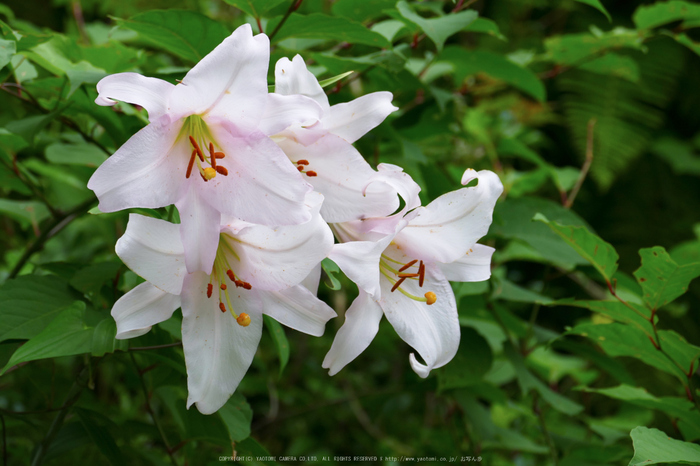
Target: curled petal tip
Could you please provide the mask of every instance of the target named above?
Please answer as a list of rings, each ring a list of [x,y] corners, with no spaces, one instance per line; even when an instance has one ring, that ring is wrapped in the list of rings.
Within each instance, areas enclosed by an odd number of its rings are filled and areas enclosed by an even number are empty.
[[[476,170],[469,168],[470,169],[466,169],[462,177],[461,182],[462,185],[466,185],[471,181],[476,178],[478,178],[478,174]]]

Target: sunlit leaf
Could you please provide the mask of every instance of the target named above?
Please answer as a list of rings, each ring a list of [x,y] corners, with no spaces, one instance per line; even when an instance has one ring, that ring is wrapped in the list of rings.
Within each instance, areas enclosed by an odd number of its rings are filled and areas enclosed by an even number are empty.
[[[693,263],[680,266],[670,257],[664,248],[659,246],[652,248],[646,248],[639,251],[642,261],[642,266],[633,273],[643,290],[644,303],[651,309],[655,310],[674,300],[686,292],[691,281],[700,275],[700,263]]]
[[[700,19],[700,5],[695,4],[683,1],[672,0],[672,1],[657,2],[653,4],[638,7],[633,16],[633,20],[637,28],[642,29],[651,29],[662,25],[681,20],[689,21]]]
[[[321,13],[316,13],[308,15],[303,15],[293,12],[272,40],[278,42],[286,38],[308,38],[341,41],[378,47],[390,47],[391,45],[385,37],[368,29],[360,24],[345,18],[329,16]],[[272,31],[282,18],[274,18],[268,22],[267,28]]]
[[[439,17],[426,19],[419,15],[411,8],[407,2],[401,0],[396,4],[396,8],[403,17],[420,28],[434,43],[438,50],[442,50],[445,42],[449,37],[466,28],[477,19],[478,14],[475,10],[470,10],[452,13]]]
[[[669,437],[663,432],[657,429],[640,426],[630,432],[633,443],[635,452],[634,456],[630,461],[629,466],[638,466],[656,464],[662,463],[667,464],[700,464],[700,446],[692,443],[680,441]]]

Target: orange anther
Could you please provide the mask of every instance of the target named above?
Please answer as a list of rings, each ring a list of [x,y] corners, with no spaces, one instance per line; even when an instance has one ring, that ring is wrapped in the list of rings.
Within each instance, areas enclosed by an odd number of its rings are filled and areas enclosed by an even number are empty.
[[[251,322],[251,319],[249,315],[245,313],[241,313],[237,318],[236,320],[239,325],[243,327],[247,327]]]
[[[226,273],[231,281],[235,282],[237,281],[234,274],[231,269],[230,269],[226,271]]]
[[[224,167],[219,165],[217,166],[216,167],[216,171],[224,176],[227,176],[228,174],[228,170]]]
[[[194,138],[190,134],[189,139],[194,149],[202,162],[204,161],[203,153],[202,152],[198,144]]]
[[[307,170],[306,175],[310,177],[314,177],[318,175],[317,174],[315,171],[308,171]]]
[[[227,289],[227,285],[225,283],[221,283],[220,288],[221,290],[225,290]]]
[[[303,159],[300,160],[296,162],[299,165],[309,165],[309,162],[307,160]]]
[[[235,279],[234,282],[234,283],[236,286],[237,287],[242,287],[244,282],[240,281],[242,280]]]
[[[431,291],[425,293],[426,303],[429,305],[431,305],[435,303],[437,299],[437,297],[435,293]]]
[[[220,302],[219,305],[219,307],[222,313],[226,313],[227,311],[225,306],[224,303]]]
[[[302,165],[298,165],[300,166],[297,166],[298,171],[303,172],[304,168]]]
[[[419,260],[413,260],[407,263],[399,269],[399,272],[401,272],[407,269],[417,262]]]
[[[210,298],[211,298],[213,290],[213,287],[211,283],[210,282],[207,286],[207,297]]]
[[[224,158],[225,156],[226,155],[222,152],[215,152],[214,154],[215,158],[220,159]]]
[[[211,163],[211,167],[215,169],[217,168],[216,163],[216,158],[214,154],[214,147],[212,142],[210,142],[209,145],[210,159]]]
[[[243,282],[242,287],[247,290],[251,290],[252,289],[252,285],[251,284],[247,282]]]
[[[192,170],[193,166],[195,160],[196,150],[193,150],[191,155],[190,160],[188,165],[186,174],[186,178],[189,178],[191,175]]]
[[[396,275],[400,278],[414,278],[419,277],[419,274],[417,273],[399,273]]]
[[[393,286],[391,289],[391,292],[394,292],[403,282],[406,278],[400,278]]]

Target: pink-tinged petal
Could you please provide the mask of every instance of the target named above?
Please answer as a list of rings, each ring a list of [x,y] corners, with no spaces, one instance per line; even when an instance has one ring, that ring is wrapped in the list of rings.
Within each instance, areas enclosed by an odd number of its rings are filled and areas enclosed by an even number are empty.
[[[268,225],[293,225],[307,222],[311,218],[308,207],[304,203],[306,194],[312,190],[311,186],[304,181],[300,173],[289,161],[282,150],[270,139],[259,133],[243,138],[234,136],[224,128],[230,124],[223,123],[211,127],[215,138],[225,154],[224,158],[217,160],[217,165],[227,169],[227,176],[219,174],[205,184],[201,178],[195,180],[200,191],[211,205],[223,214],[228,214],[252,223]]]
[[[128,267],[156,287],[168,293],[179,295],[181,291],[184,278],[186,273],[183,244],[180,238],[179,226],[165,221],[130,213],[126,230],[123,236],[117,241],[115,249],[117,254]]]
[[[354,142],[385,120],[388,115],[399,109],[391,104],[393,97],[390,92],[383,91],[364,95],[350,102],[338,104],[331,107],[323,119],[323,126],[325,130],[341,137],[350,143]]]
[[[399,202],[396,192],[392,187],[384,183],[373,183],[367,187],[367,180],[377,175],[361,155],[351,144],[339,137],[329,134],[306,146],[289,139],[278,141],[279,145],[292,162],[304,160],[309,164],[304,166],[305,172],[314,172],[317,176],[306,177],[306,181],[312,185],[315,191],[322,193],[325,199],[321,211],[323,218],[331,224],[365,218],[389,215],[398,208]]]
[[[495,203],[504,189],[498,177],[492,172],[484,170],[477,173],[478,185],[474,187],[464,188],[440,196],[427,206],[416,209],[415,216],[404,230],[396,236],[395,243],[403,248],[408,254],[418,258],[445,263],[453,262],[461,257],[475,244],[477,240],[486,234],[491,223]]]
[[[412,353],[409,359],[413,370],[421,377],[425,378],[433,368],[438,368],[448,363],[455,355],[459,346],[460,330],[455,299],[449,283],[434,264],[425,264],[425,280],[421,288],[417,279],[406,279],[397,290],[391,293],[392,283],[384,277],[381,279],[382,297],[379,302],[387,318],[401,338],[418,352],[426,364],[420,363]],[[438,300],[432,305],[412,299],[401,292],[401,290],[414,296],[422,298],[429,291],[434,292]],[[406,262],[411,259],[399,251],[394,245],[385,252],[395,260]]]
[[[380,297],[380,273],[379,262],[383,252],[392,240],[391,234],[378,241],[354,241],[345,243],[335,244],[327,257],[334,261],[348,278],[354,282],[362,290],[369,294],[372,298],[377,299]]]
[[[379,305],[366,293],[361,288],[359,294],[345,314],[345,321],[335,337],[331,347],[324,359],[322,367],[329,370],[329,375],[333,376],[363,352],[369,345],[377,334],[383,312]]]
[[[259,300],[255,293],[238,288],[229,288],[229,295],[237,313],[247,313],[251,319],[250,325],[243,327],[238,324],[230,312],[222,313],[218,306],[218,301],[215,297],[207,298],[206,292],[209,276],[202,272],[196,272],[185,279],[182,295],[182,338],[188,376],[188,394],[187,407],[195,403],[200,413],[209,414],[216,412],[234,392],[250,366],[261,337],[262,325],[262,316]]]
[[[266,135],[274,135],[281,132],[291,126],[309,126],[314,124],[320,119],[323,112],[317,102],[310,98],[299,95],[293,95],[289,96],[278,94],[268,94],[267,99],[267,104],[265,113],[258,127],[259,130]]]
[[[253,37],[250,25],[244,24],[238,28],[227,38],[190,70],[179,85],[172,91],[168,112],[179,118],[193,114],[229,119],[235,126],[249,130],[256,128],[264,112],[267,98],[267,72],[269,60],[269,40],[264,34]]]
[[[495,250],[493,248],[479,244],[475,244],[466,254],[455,261],[447,264],[437,263],[440,269],[448,281],[467,282],[483,281],[489,279],[491,274],[491,259]]]
[[[320,281],[322,267],[320,263],[315,266],[307,276],[300,284],[302,286],[309,290],[315,297],[317,294]]]
[[[314,99],[321,107],[325,113],[330,108],[329,101],[326,95],[315,76],[307,69],[303,59],[300,55],[296,55],[291,62],[286,56],[277,61],[275,68],[275,93],[285,95],[302,95]]]
[[[222,236],[237,255],[228,257],[229,262],[240,279],[250,283],[254,289],[278,291],[301,283],[330,251],[333,245],[333,236],[331,230],[319,215],[319,210],[323,197],[317,193],[310,193],[307,197],[312,214],[312,218],[309,222],[299,225],[272,227],[261,225],[252,225],[235,233],[222,227]],[[227,233],[233,238],[229,241]]]
[[[117,333],[115,339],[126,339],[140,336],[148,332],[152,326],[170,318],[175,310],[180,306],[180,296],[165,292],[146,282],[140,284],[123,296],[114,304],[111,313],[117,324]]]
[[[174,85],[160,79],[147,77],[134,73],[118,73],[103,78],[96,84],[98,95],[95,101],[100,106],[111,106],[120,101],[138,105],[145,108],[148,113],[150,121],[154,121],[167,113],[167,105],[169,97],[175,87]]]
[[[100,202],[99,209],[104,212],[112,212],[134,207],[157,208],[172,204],[178,199],[185,180],[185,174],[190,154],[187,146],[180,142],[176,144],[176,140],[182,124],[170,125],[166,115],[142,129],[133,136],[98,168],[88,182],[88,188],[94,191]]]
[[[202,197],[206,194],[199,189],[199,185],[204,184],[203,180],[199,179],[190,184],[190,188],[184,196],[176,202],[181,221],[180,233],[184,250],[185,261],[188,272],[202,271],[208,274],[211,273],[219,242],[219,238],[221,214]]]
[[[298,285],[278,292],[258,292],[263,304],[263,313],[273,318],[283,325],[313,336],[323,336],[326,322],[336,316],[336,312],[303,286]]]

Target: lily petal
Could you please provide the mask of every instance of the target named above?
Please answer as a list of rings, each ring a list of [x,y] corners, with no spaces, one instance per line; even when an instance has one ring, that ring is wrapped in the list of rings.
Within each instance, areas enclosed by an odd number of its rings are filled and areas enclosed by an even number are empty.
[[[95,101],[100,106],[111,106],[120,101],[138,105],[146,109],[151,123],[167,113],[168,98],[176,86],[161,79],[146,77],[136,73],[118,73],[102,78],[97,84],[98,96]]]
[[[379,262],[383,252],[392,240],[392,234],[378,241],[353,241],[345,243],[335,244],[327,257],[334,261],[348,278],[358,285],[358,287],[375,299],[380,298],[380,271]]]
[[[479,244],[475,244],[466,254],[455,261],[447,264],[438,263],[439,268],[445,276],[448,281],[469,282],[481,281],[489,279],[491,274],[491,259],[495,250],[491,247]]]
[[[365,95],[348,102],[335,105],[331,107],[329,112],[323,117],[323,125],[324,129],[343,138],[351,144],[384,121],[387,115],[399,109],[391,104],[393,97],[392,92],[383,91]]]
[[[326,322],[336,316],[336,312],[303,286],[298,285],[278,292],[269,292],[261,291],[259,295],[263,304],[263,312],[283,325],[313,336],[323,336]]]
[[[295,95],[267,94],[267,104],[265,113],[258,127],[261,132],[269,136],[274,135],[293,125],[296,126],[309,126],[314,124],[320,119],[323,112],[317,102],[310,98],[300,95]]]
[[[169,112],[177,118],[194,114],[206,114],[211,117],[227,119],[240,129],[252,130],[256,128],[264,112],[267,99],[267,72],[269,60],[269,39],[263,33],[253,37],[251,25],[245,24],[238,28],[227,38],[190,70],[173,92],[170,101]]]
[[[285,95],[302,95],[314,99],[321,107],[324,112],[328,111],[330,107],[328,99],[317,79],[311,72],[309,72],[302,57],[297,54],[292,61],[285,57],[277,61],[275,68],[275,93]]]
[[[360,288],[359,294],[345,314],[345,322],[337,333],[330,349],[323,361],[322,367],[329,370],[329,375],[333,376],[363,352],[369,345],[377,334],[383,312],[379,304]]]
[[[152,326],[170,318],[175,310],[180,306],[180,297],[176,295],[165,292],[146,282],[140,284],[123,296],[114,304],[111,313],[117,324],[117,333],[115,339],[126,339],[140,336],[148,332]]]
[[[134,207],[157,208],[172,204],[178,199],[190,153],[185,145],[175,143],[181,124],[170,124],[168,117],[164,116],[137,132],[97,169],[88,182],[88,188],[94,191],[100,201],[99,209],[104,212],[112,212]]]
[[[300,284],[302,286],[306,288],[315,296],[317,295],[321,274],[322,269],[321,262],[315,266],[307,276]]]
[[[236,252],[236,257],[228,257],[231,264],[235,261],[238,265],[233,267],[241,279],[250,283],[256,289],[271,291],[278,291],[300,283],[329,253],[333,244],[332,231],[318,214],[323,197],[317,193],[311,193],[307,196],[312,212],[312,219],[305,224],[272,228],[264,225],[253,225],[242,229],[236,233],[229,231],[236,241],[228,241],[228,245]],[[225,227],[222,231],[227,232]]]
[[[459,346],[460,332],[456,303],[450,284],[434,264],[425,264],[425,279],[423,287],[419,287],[418,280],[406,279],[398,290],[391,292],[392,283],[383,277],[381,281],[382,295],[380,303],[385,315],[400,337],[420,354],[426,364],[420,363],[412,353],[409,358],[412,368],[420,377],[425,378],[433,368],[438,368],[448,363],[455,355]],[[436,294],[437,300],[433,305],[414,300],[403,294],[400,290],[422,298],[425,292],[431,291]],[[392,245],[387,252],[394,260],[405,262],[410,258]]]
[[[395,238],[395,243],[410,255],[426,260],[445,263],[453,262],[462,257],[476,241],[487,233],[492,220],[494,205],[504,188],[497,175],[492,172],[484,170],[477,173],[471,170],[478,179],[478,185],[474,187],[464,188],[440,196],[427,206],[416,209],[415,216],[409,223]],[[463,180],[469,181],[467,176]]]
[[[180,231],[184,252],[184,257],[188,272],[202,271],[208,274],[211,273],[219,243],[221,213],[204,200],[205,194],[200,192],[199,186],[205,184],[199,180],[194,180],[196,184],[190,183],[188,192],[176,204],[181,220]]]
[[[235,137],[235,128],[230,128],[230,123],[222,122],[212,128],[216,140],[220,144],[226,155],[216,163],[228,170],[227,176],[218,175],[206,183],[199,183],[200,192],[216,210],[256,224],[271,225],[294,225],[309,221],[311,217],[308,208],[304,203],[306,193],[311,191],[312,187],[302,179],[301,175],[288,160],[284,153],[272,140],[260,133],[254,133],[246,137]]]
[[[182,282],[186,274],[183,245],[181,240],[178,226],[162,220],[151,218],[136,214],[130,214],[126,230],[123,236],[117,241],[115,249],[117,254],[126,265],[136,273],[158,288],[168,293],[179,295],[182,288]]]
[[[305,146],[290,139],[283,139],[277,143],[292,161],[305,160],[309,162],[305,169],[316,173],[316,177],[305,177],[315,190],[323,194],[325,199],[321,211],[323,218],[331,224],[365,218],[389,215],[397,209],[399,204],[396,192],[392,187],[384,183],[373,183],[365,189],[367,180],[378,174],[369,165],[362,156],[350,143],[335,135],[327,134],[312,144]]]
[[[262,326],[262,318],[259,301],[253,293],[240,289],[231,290],[230,295],[236,311],[248,313],[252,322],[246,327],[240,326],[230,313],[222,313],[218,307],[218,300],[207,298],[206,293],[209,276],[201,271],[187,276],[184,282],[182,296],[182,306],[183,318],[182,327],[183,347],[188,375],[188,394],[187,409],[194,403],[202,414],[212,414],[223,406],[236,389],[251,364],[261,336]]]

